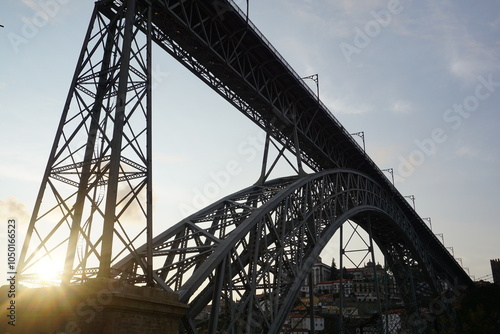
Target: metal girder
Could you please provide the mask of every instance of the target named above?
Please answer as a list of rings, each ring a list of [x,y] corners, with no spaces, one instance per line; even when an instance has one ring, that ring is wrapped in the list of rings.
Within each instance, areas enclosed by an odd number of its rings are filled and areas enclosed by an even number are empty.
[[[152,38],[157,44],[264,130],[278,142],[300,158],[303,163],[315,171],[333,168],[352,168],[368,175],[388,191],[393,193],[393,200],[400,206],[416,225],[416,233],[423,239],[434,238],[431,232],[412,208],[381,171],[299,76],[232,1],[220,0],[209,2],[190,0],[181,1],[167,0],[151,1],[154,8]],[[447,251],[436,254],[438,262],[455,263],[454,275],[465,276],[465,274],[459,265]],[[443,245],[436,244],[435,248],[444,249]]]
[[[311,155],[322,151],[322,160],[327,159],[329,167],[345,166],[345,153],[340,149],[328,152],[324,150],[329,145],[338,145],[334,142],[326,143],[321,119],[306,119],[306,113],[312,106],[297,105],[297,92],[310,94],[309,101],[314,101],[314,112],[317,108],[317,99],[296,73],[291,68],[268,42],[262,43],[263,37],[253,25],[242,18],[233,5],[225,1],[210,3],[195,1],[153,1],[155,8],[153,40],[207,84],[252,120],[294,153],[300,153],[302,161],[317,171],[323,167]],[[309,142],[309,152],[297,148],[293,135],[298,126],[304,128],[299,133],[301,143]],[[310,136],[304,135],[305,129],[317,140],[313,143]],[[327,112],[328,123],[337,121]],[[214,3],[218,3],[222,7],[217,7]]]
[[[374,240],[396,270],[394,274],[409,312],[418,312],[418,307],[426,302],[414,288],[414,271],[423,272],[418,284],[426,286],[432,296],[438,295],[443,289],[442,281],[449,281],[450,277],[436,269],[432,247],[427,246],[434,241],[423,240],[418,237],[412,220],[392,199],[393,195],[369,177],[355,170],[335,169],[301,177],[280,179],[253,186],[221,200],[180,222],[155,238],[152,246],[155,262],[163,265],[154,268],[155,277],[162,277],[162,282],[178,293],[181,301],[191,306],[183,321],[187,333],[200,333],[209,328],[211,333],[224,330],[230,333],[249,333],[253,331],[261,333],[277,333],[295,302],[301,286],[320,253],[337,229],[347,220],[352,220],[365,229],[369,228]],[[137,283],[141,280],[134,277],[134,257],[129,255],[113,268],[122,271],[122,278]],[[212,305],[210,318],[205,323],[199,320],[201,312],[208,304]],[[145,246],[137,250],[140,256]],[[466,278],[462,285],[470,282]],[[368,217],[371,225],[366,225]]]
[[[119,255],[134,253],[135,247],[146,243],[152,222],[151,173],[151,93],[151,37],[141,31],[150,29],[150,8],[135,8],[136,0],[129,0],[122,2],[97,1],[66,101],[32,216],[20,258],[20,266],[25,274],[47,259],[64,269],[62,280],[64,284],[84,281],[95,274],[89,272],[89,268],[100,267],[99,276],[110,277],[115,274],[109,270]],[[131,217],[126,214],[131,211],[138,212],[140,229],[129,229]],[[151,283],[151,266],[146,258],[138,263]]]
[[[80,282],[94,276],[121,278],[136,284],[154,284],[179,293],[181,301],[191,305],[183,323],[186,332],[198,332],[196,318],[207,304],[212,303],[212,315],[203,326],[213,332],[221,328],[233,333],[256,331],[278,331],[310,267],[336,229],[349,218],[366,230],[368,219],[372,236],[390,263],[409,309],[417,311],[420,295],[434,295],[454,280],[469,285],[470,279],[423,221],[319,99],[232,1],[170,0],[103,0],[97,2],[79,59],[37,199],[20,259],[20,268],[26,273],[45,257],[54,258],[66,246],[62,283]],[[226,198],[191,216],[152,240],[151,129],[151,42],[157,44],[264,130],[277,143],[296,155],[300,177],[268,181],[265,165],[260,183]],[[135,219],[126,215],[132,211],[140,212],[139,229],[126,224]],[[318,174],[303,176],[302,162]],[[417,279],[426,284],[414,284]]]

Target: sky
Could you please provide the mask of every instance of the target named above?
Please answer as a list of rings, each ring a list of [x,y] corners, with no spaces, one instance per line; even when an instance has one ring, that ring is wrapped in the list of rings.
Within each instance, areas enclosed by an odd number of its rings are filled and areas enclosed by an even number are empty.
[[[500,0],[471,1],[319,0],[250,0],[248,16],[300,76],[318,74],[321,99],[349,132],[364,132],[367,153],[381,169],[393,168],[396,186],[403,196],[414,196],[416,210],[421,217],[430,217],[433,230],[474,277],[491,279],[490,259],[499,258],[500,211],[498,187],[500,182]],[[22,243],[65,100],[94,5],[93,1],[71,0],[3,0],[0,7],[0,89],[0,221],[5,222],[12,217],[18,221],[18,244]],[[259,175],[263,148],[262,131],[165,53],[156,47],[153,60],[154,78],[153,106],[155,235],[159,233],[189,214],[222,197],[254,183]],[[6,243],[6,229],[2,223],[0,242]],[[222,182],[218,175],[229,172],[230,178]],[[240,0],[235,2],[246,11],[246,1]]]

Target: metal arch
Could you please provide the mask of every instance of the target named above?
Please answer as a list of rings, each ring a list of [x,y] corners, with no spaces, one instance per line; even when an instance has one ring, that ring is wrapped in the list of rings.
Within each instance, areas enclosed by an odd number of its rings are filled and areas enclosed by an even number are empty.
[[[265,332],[278,332],[292,307],[302,284],[317,257],[340,225],[348,219],[352,219],[363,227],[363,221],[367,214],[376,218],[372,223],[373,238],[392,264],[402,267],[413,265],[425,273],[426,285],[434,296],[444,288],[440,282],[449,278],[436,271],[432,260],[434,256],[428,247],[424,247],[411,222],[383,188],[365,174],[345,168],[314,173],[301,178],[289,178],[272,181],[260,186],[253,186],[223,199],[177,224],[153,240],[153,255],[161,265],[154,270],[154,276],[160,286],[165,286],[179,293],[181,302],[189,303],[190,309],[183,320],[185,331],[189,333],[198,333],[194,320],[210,302],[212,304],[211,315],[202,326],[211,333],[223,329],[230,333],[247,333],[250,329]],[[398,270],[395,274],[408,309],[416,312],[419,301],[413,288],[410,270]],[[130,256],[119,263],[123,278],[141,280],[133,271],[135,258]],[[393,232],[385,236],[387,229]]]
[[[191,308],[184,322],[187,331],[196,332],[195,318],[212,299],[212,311],[206,327],[214,333],[220,325],[234,333],[253,326],[255,321],[268,329],[280,322],[287,293],[295,282],[300,282],[301,272],[324,239],[323,233],[342,221],[339,216],[352,214],[362,225],[367,210],[379,219],[375,236],[394,266],[405,268],[412,264],[422,266],[431,291],[440,291],[441,281],[457,275],[460,282],[468,282],[468,277],[393,186],[301,79],[247,19],[227,0],[216,1],[226,5],[227,12],[222,13],[210,3],[194,0],[102,0],[97,2],[44,177],[20,261],[20,268],[28,269],[38,261],[40,252],[50,256],[67,244],[64,283],[84,281],[97,272],[90,268],[91,262],[100,264],[99,276],[108,277],[121,276],[136,283],[155,282],[163,288],[178,291],[182,301],[190,302]],[[358,169],[365,175],[347,169],[323,172],[298,179],[283,179],[254,186],[227,198],[185,220],[155,239],[154,247],[134,248],[145,239],[150,240],[151,214],[150,103],[151,73],[150,52],[151,42],[155,42],[298,157],[300,161],[315,171],[338,167]],[[120,221],[132,203],[143,212],[146,228],[130,237]],[[410,304],[415,300],[411,271],[399,270],[398,274]],[[49,233],[40,236],[38,228],[54,210],[62,213]],[[392,233],[383,217],[391,217],[399,228],[399,233]],[[114,267],[122,271],[108,267],[129,250],[131,255]],[[43,197],[53,196],[55,204],[41,206]],[[117,198],[118,183],[126,187],[126,194]],[[75,254],[80,240],[84,245],[80,254]],[[121,248],[113,257],[111,252],[117,244]],[[96,232],[96,228],[104,230],[102,239]],[[145,191],[148,198],[144,202],[140,195]],[[30,245],[31,235],[38,244]],[[151,268],[154,254],[156,271]]]
[[[119,257],[110,257],[113,219],[118,220],[132,202],[145,213],[146,227],[145,237],[149,239],[151,220],[151,201],[150,114],[151,84],[150,43],[155,42],[262,128],[280,144],[298,157],[299,162],[316,171],[337,167],[357,169],[368,175],[394,194],[393,199],[413,221],[419,237],[429,236],[425,225],[377,167],[300,78],[251,22],[245,19],[231,1],[217,0],[223,11],[213,3],[191,0],[132,0],[122,1],[102,0],[97,2],[85,41],[37,200],[20,261],[21,267],[29,270],[42,253],[49,256],[63,245],[69,243],[64,282],[88,279],[84,271],[103,260],[102,275],[109,276],[108,266]],[[51,232],[42,236],[36,235],[47,214],[60,210],[61,214]],[[125,251],[134,251],[136,236],[128,236],[126,230],[120,226],[121,232],[115,235],[123,245],[120,255]],[[454,260],[441,245],[435,243],[436,262],[447,263]],[[126,196],[117,199],[114,194],[118,184],[128,186],[129,190]],[[103,240],[93,235],[102,219],[106,221]],[[84,247],[80,261],[73,261],[80,240]],[[123,116],[123,100],[127,97],[126,127],[118,116]],[[120,202],[126,208],[120,212],[114,212]],[[52,203],[42,205],[42,200],[51,196]],[[72,274],[78,270],[85,274],[75,279]],[[148,199],[144,202],[139,192],[147,192]],[[142,266],[147,272],[150,261],[146,261]],[[141,111],[148,115],[139,121]],[[295,111],[300,112],[300,117],[294,118]],[[454,270],[460,277],[462,270]],[[103,192],[107,194],[104,205]]]

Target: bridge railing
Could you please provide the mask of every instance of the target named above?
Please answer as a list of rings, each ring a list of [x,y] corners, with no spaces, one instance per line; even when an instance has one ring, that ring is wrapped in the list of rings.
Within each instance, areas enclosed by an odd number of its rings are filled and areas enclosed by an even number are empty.
[[[418,220],[420,220],[427,235],[432,236],[435,242],[444,250],[448,253],[445,245],[441,243],[430,228],[424,223],[422,219],[410,204],[404,199],[395,186],[386,176],[373,160],[367,155],[364,149],[360,145],[335,117],[329,109],[320,99],[315,92],[306,84],[304,80],[293,68],[248,17],[246,13],[232,0],[227,0],[228,2],[234,9],[247,23],[251,28],[275,56],[279,59],[283,66],[285,66],[291,75],[295,77],[297,81],[308,93],[312,98],[317,100],[319,106],[331,120],[358,149],[365,157],[379,178],[379,180],[384,180],[386,185],[398,195],[400,201],[406,208],[406,209],[414,214]],[[458,266],[458,261],[452,256],[450,256],[453,260]]]
[[[350,135],[345,129],[338,121],[333,115],[329,109],[324,104],[314,92],[305,82],[303,78],[299,76],[289,63],[285,59],[257,27],[253,23],[241,9],[233,0],[227,0],[232,6],[238,14],[248,22],[248,24],[252,29],[262,40],[266,45],[277,57],[281,62],[297,80],[301,84],[303,88],[307,90],[311,97],[318,100],[320,106],[326,111],[333,122],[347,134]],[[359,144],[353,140],[360,148]]]
[[[304,89],[308,92],[310,96],[318,101],[319,107],[323,109],[331,120],[352,142],[361,152],[365,153],[363,148],[359,144],[356,140],[353,139],[351,134],[346,130],[329,109],[321,100],[313,90],[306,84],[304,80],[292,67],[272,44],[264,35],[247,16],[247,14],[241,10],[241,8],[232,0],[227,0],[238,14],[243,18],[252,29],[260,38],[265,44],[276,56],[281,62],[296,79]],[[371,164],[377,169],[379,168],[373,163]],[[381,176],[383,175],[382,171],[378,170]]]

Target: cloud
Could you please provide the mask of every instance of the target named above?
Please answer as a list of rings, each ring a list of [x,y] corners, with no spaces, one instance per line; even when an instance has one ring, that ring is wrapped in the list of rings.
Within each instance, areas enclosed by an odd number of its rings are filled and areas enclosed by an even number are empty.
[[[490,22],[469,22],[477,20],[470,8],[477,5],[470,3],[458,3],[445,0],[441,1],[412,2],[402,1],[401,5],[403,10],[392,18],[389,25],[384,28],[380,35],[395,37],[404,37],[403,43],[408,44],[410,48],[414,45],[426,45],[429,51],[444,63],[449,73],[466,84],[474,84],[478,75],[488,73],[500,69],[500,43],[496,40],[491,40],[490,36],[500,29],[500,18]],[[374,19],[371,12],[385,9],[388,1],[377,1],[369,5],[362,1],[345,1],[337,2],[333,5],[325,5],[328,9],[311,11],[307,9],[297,10],[303,20],[316,27],[319,33],[327,34],[331,37],[352,40],[354,27],[363,28],[366,23]],[[325,16],[325,11],[332,14]],[[463,14],[470,11],[468,15]]]
[[[371,12],[370,11],[379,9],[387,7],[388,0],[360,0],[356,1],[348,0],[342,0],[331,3],[343,11],[343,14],[348,15],[354,17],[360,17],[367,14]]]
[[[454,153],[457,157],[465,159],[472,159],[475,161],[487,163],[495,163],[497,160],[497,152],[494,150],[490,150],[477,148],[470,145],[462,145],[455,150]]]
[[[22,202],[18,199],[14,197],[9,197],[5,199],[0,199],[0,214],[2,221],[6,221],[8,219],[15,219],[24,222],[28,222],[31,214],[27,211],[25,203]]]
[[[41,9],[38,3],[33,0],[22,0],[22,3],[26,6],[34,11],[40,11]]]
[[[136,198],[132,201],[123,213],[119,220],[124,227],[129,224],[136,225],[145,225],[146,221],[145,211],[146,209],[146,188],[143,188],[140,193],[135,194]],[[129,185],[124,183],[121,183],[118,188],[117,201],[118,202],[122,201],[117,206],[116,214],[119,214],[123,210],[125,206],[134,195]]]
[[[456,151],[456,155],[463,157],[473,158],[477,156],[478,152],[469,146],[460,146]]]
[[[449,1],[428,2],[428,11],[430,15],[422,24],[419,28],[419,31],[426,31],[426,35],[432,39],[436,51],[448,65],[448,70],[452,75],[470,85],[475,82],[479,74],[490,73],[495,70],[500,69],[498,55],[498,45],[489,45],[488,41],[483,41],[485,33],[492,33],[481,30],[471,31],[475,25],[471,25],[466,19],[474,19],[471,17],[465,18],[457,12],[469,10],[465,7],[459,8],[459,4],[453,3]]]
[[[404,147],[405,146],[393,144],[391,145],[379,145],[375,147],[374,152],[370,152],[370,155],[375,162],[376,162],[378,166],[388,166],[395,161],[398,154],[403,151]]]
[[[329,109],[331,111],[335,114],[339,113],[346,114],[361,114],[370,112],[373,108],[365,104],[358,104],[351,102],[348,98],[336,97],[331,97],[326,93],[321,93],[320,97],[322,101]]]
[[[354,1],[350,0],[330,1],[288,1],[282,1],[283,5],[289,7],[294,15],[301,21],[299,25],[312,26],[318,34],[325,35],[330,37],[347,38],[352,35],[354,26],[363,25],[374,18],[370,14],[372,10],[379,10],[387,7],[387,0],[366,0]]]
[[[498,62],[500,61],[491,48],[482,44],[481,42],[474,40],[470,35],[466,34],[462,34],[463,38],[456,38],[462,41],[456,43],[447,56],[449,60],[449,71],[455,76],[469,83],[474,83],[477,79],[477,75],[484,73],[491,73],[492,71],[500,69]]]
[[[402,100],[398,100],[394,101],[390,108],[391,111],[396,114],[409,114],[411,113],[413,109],[411,104],[410,103],[410,102]]]
[[[64,12],[68,13],[66,9],[68,3],[71,3],[71,1],[64,2],[56,1],[49,2],[45,1],[26,0],[22,0],[22,4],[23,4],[28,8],[35,12],[26,16],[22,16],[21,19],[26,23],[33,23],[39,27],[45,25],[47,22],[52,23],[57,22],[61,22],[60,19],[64,17]]]

